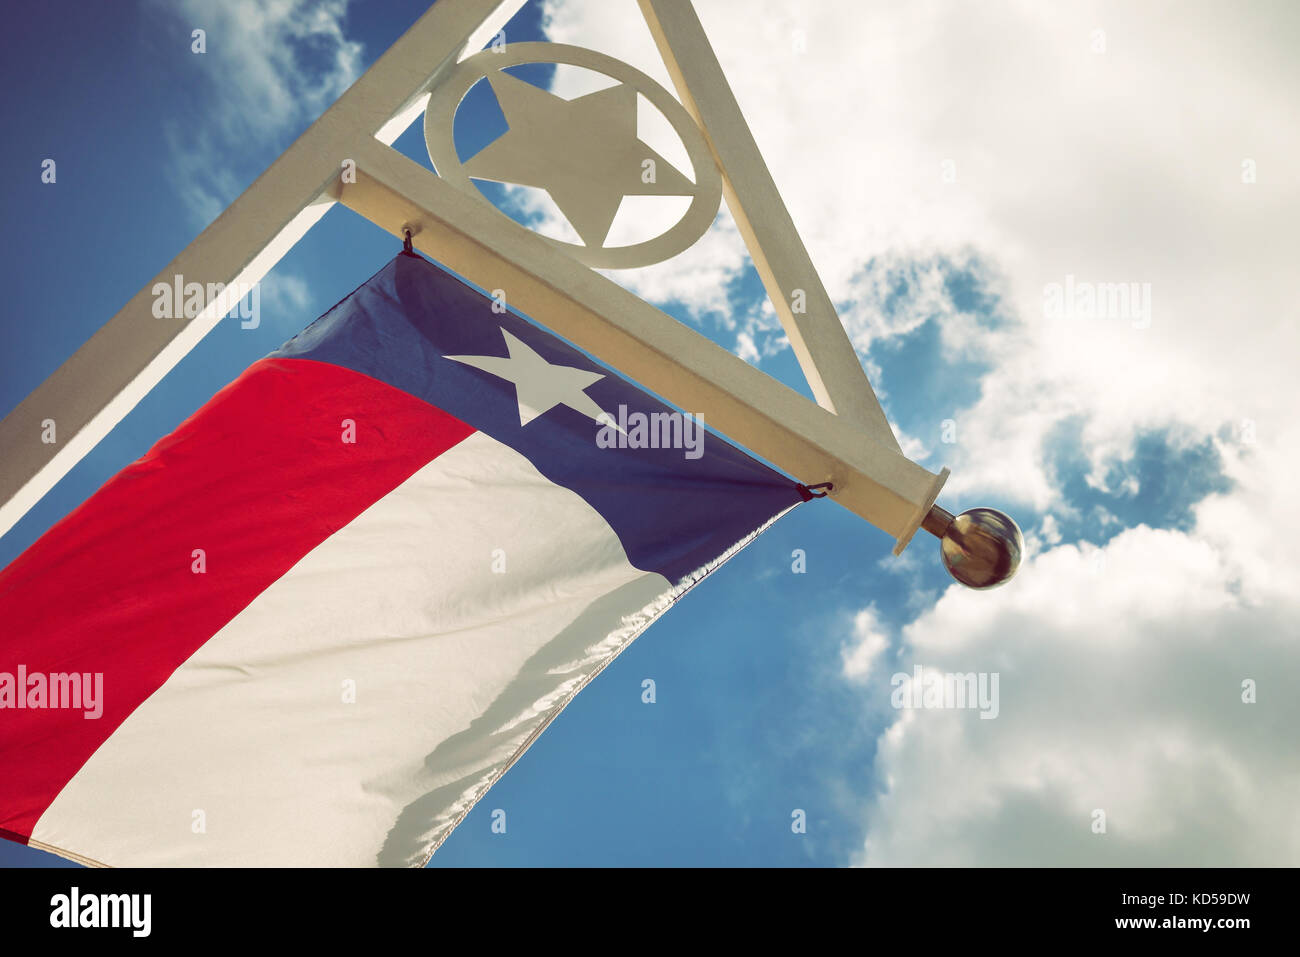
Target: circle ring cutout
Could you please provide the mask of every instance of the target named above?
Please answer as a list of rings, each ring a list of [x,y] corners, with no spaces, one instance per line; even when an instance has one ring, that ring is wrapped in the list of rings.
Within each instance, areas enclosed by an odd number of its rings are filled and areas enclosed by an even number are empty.
[[[721,204],[722,184],[714,160],[694,120],[677,100],[648,75],[613,57],[573,45],[531,41],[504,45],[500,50],[484,50],[460,62],[436,86],[425,109],[425,142],[437,174],[460,189],[483,198],[467,174],[454,146],[453,121],[462,101],[476,82],[506,67],[532,63],[561,63],[580,67],[621,81],[646,97],[669,122],[685,148],[693,168],[696,188],[689,208],[677,222],[665,232],[646,241],[626,246],[596,248],[541,236],[546,241],[566,251],[585,264],[598,268],[625,269],[661,262],[689,248],[709,229]]]

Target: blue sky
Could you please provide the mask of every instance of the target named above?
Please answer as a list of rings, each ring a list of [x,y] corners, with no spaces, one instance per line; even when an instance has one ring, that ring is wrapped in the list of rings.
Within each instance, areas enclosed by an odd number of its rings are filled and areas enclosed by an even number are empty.
[[[1023,144],[999,113],[974,133],[934,80],[907,87],[917,115],[899,118],[870,97],[854,99],[851,72],[902,68],[895,49],[836,74],[835,63],[856,63],[818,17],[793,12],[718,31],[728,4],[699,6],[811,250],[910,455],[954,469],[947,508],[990,505],[1011,511],[1027,533],[1031,557],[1019,580],[993,594],[951,592],[933,541],[922,535],[902,560],[889,559],[890,538],[827,501],[798,507],[658,622],[577,698],[445,842],[431,865],[841,865],[851,863],[1294,863],[1300,834],[1271,845],[1260,834],[1282,811],[1297,770],[1282,741],[1294,710],[1235,701],[1242,678],[1299,674],[1295,654],[1277,640],[1288,615],[1268,536],[1242,523],[1281,499],[1272,459],[1286,432],[1269,359],[1279,345],[1240,345],[1260,371],[1186,386],[1191,373],[1232,363],[1197,299],[1229,303],[1273,261],[1222,260],[1220,287],[1112,237],[1145,229],[1155,245],[1177,246],[1176,196],[1139,188],[1167,162],[1153,142],[1118,146],[1073,178],[1033,177],[1018,162],[1046,169],[1055,147]],[[9,412],[205,226],[424,10],[424,2],[310,4],[252,30],[235,3],[41,3],[16,12],[0,43],[5,79],[0,95],[10,146],[1,157],[8,305],[0,316],[0,412]],[[264,281],[259,329],[226,319],[0,543],[4,565],[224,385],[374,273],[398,248],[391,236],[336,207]],[[1067,13],[1056,23],[998,8],[972,28],[1061,45],[1069,69],[966,51],[965,69],[986,84],[957,102],[974,111],[1009,78],[1070,75],[1053,103],[1062,126],[1123,130],[1130,117],[1114,98],[1143,66],[1123,59],[1142,37],[1147,64],[1183,64],[1204,38],[1148,14],[1108,7],[1110,47],[1098,55],[1089,14]],[[792,387],[808,392],[727,215],[681,265],[622,278],[631,287]],[[1111,282],[1151,276],[1167,309],[1144,340],[1136,329],[1050,326],[1035,309],[1045,283],[1071,273]],[[558,0],[527,5],[507,28],[508,39],[582,41],[651,71],[635,8]],[[890,675],[916,664],[1002,673],[1004,718],[901,713],[889,707]],[[1293,180],[1274,181],[1270,204],[1235,208],[1239,158],[1231,153],[1227,187],[1193,183],[1190,195],[1225,226],[1268,237],[1297,194]],[[1262,27],[1232,31],[1226,52],[1197,78],[1208,85],[1238,57],[1256,62],[1264,89],[1294,79]],[[1257,336],[1292,343],[1283,297],[1256,283],[1243,309]],[[466,154],[501,132],[501,118],[482,95],[456,133]],[[923,62],[939,62],[962,23],[914,22]],[[524,221],[544,223],[550,213],[525,194],[491,191]],[[1258,134],[1237,153],[1284,158],[1295,140]],[[0,865],[60,864],[55,857],[3,842]],[[891,14],[875,10],[852,21],[864,44],[885,33]],[[746,43],[797,92],[768,91]],[[427,165],[419,121],[395,145]],[[1166,160],[1189,181],[1202,173],[1178,134],[1181,156]],[[1173,800],[1182,790],[1211,794],[1221,780],[1237,782],[1219,801]],[[1087,827],[1095,807],[1113,808],[1111,838]],[[1043,227],[1029,208],[1055,210],[1074,235]],[[1183,95],[1173,86],[1149,94],[1175,116]],[[810,186],[819,157],[846,176]],[[842,124],[843,102],[862,103],[862,128]],[[955,189],[940,174],[946,148],[958,159]],[[207,29],[208,54],[190,53],[192,28]],[[1080,181],[1098,188],[1088,209],[1074,205]],[[1245,134],[1191,124],[1208,142]],[[490,831],[492,808],[508,811],[507,834]],[[1280,7],[1261,6],[1261,19],[1292,25]],[[40,183],[43,159],[57,161],[57,183]],[[563,84],[543,67],[525,75],[540,85]],[[642,679],[655,679],[657,703],[641,703]],[[1268,121],[1274,101],[1257,98],[1255,120]],[[806,811],[807,833],[791,832],[793,810]],[[913,163],[893,168],[872,150]],[[826,111],[797,126],[807,105]]]

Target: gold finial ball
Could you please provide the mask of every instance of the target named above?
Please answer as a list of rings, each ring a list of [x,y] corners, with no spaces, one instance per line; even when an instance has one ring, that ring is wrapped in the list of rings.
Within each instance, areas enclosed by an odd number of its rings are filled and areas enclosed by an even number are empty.
[[[960,583],[974,589],[987,589],[1001,585],[1013,577],[1018,568],[1024,548],[1022,534],[1014,520],[999,510],[981,507],[970,509],[956,516],[942,534],[940,543],[942,559],[950,574]]]

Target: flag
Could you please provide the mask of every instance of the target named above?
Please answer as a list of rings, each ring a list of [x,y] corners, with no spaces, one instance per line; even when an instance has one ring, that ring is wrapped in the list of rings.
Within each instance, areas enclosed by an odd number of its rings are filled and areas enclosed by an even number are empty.
[[[801,488],[519,316],[419,256],[404,253],[280,349],[259,361],[0,571],[0,834],[86,863],[109,865],[420,865],[578,691],[681,595],[806,495]]]

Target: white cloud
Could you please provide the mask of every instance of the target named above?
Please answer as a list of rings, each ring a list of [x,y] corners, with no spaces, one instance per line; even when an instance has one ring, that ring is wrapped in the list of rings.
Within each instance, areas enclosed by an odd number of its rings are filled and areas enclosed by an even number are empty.
[[[1190,535],[1141,527],[1123,532],[1107,546],[1101,563],[1093,546],[1060,546],[1031,560],[1014,586],[984,595],[954,587],[903,631],[910,661],[942,671],[1000,673],[1000,715],[984,721],[973,711],[905,711],[881,737],[877,766],[889,789],[869,807],[867,841],[859,862],[877,865],[1167,864],[1276,865],[1300,861],[1300,829],[1294,817],[1293,796],[1300,784],[1300,759],[1292,744],[1300,707],[1292,693],[1298,669],[1291,624],[1300,610],[1293,598],[1284,605],[1252,603],[1239,590],[1232,556]],[[1258,703],[1242,703],[1242,680],[1258,681]],[[1106,834],[1093,834],[1093,811],[1106,814]]]
[[[922,440],[905,432],[896,423],[890,422],[892,429],[899,442],[900,448],[904,455],[914,461],[923,462],[930,456],[930,451]]]
[[[889,791],[868,809],[868,863],[1297,863],[1300,838],[1292,804],[1300,773],[1291,738],[1297,725],[1294,560],[1300,517],[1292,487],[1300,462],[1294,358],[1300,351],[1294,283],[1300,201],[1300,128],[1291,121],[1300,75],[1287,3],[1257,3],[1247,17],[1229,3],[1182,7],[1114,2],[1068,5],[1021,2],[872,4],[831,0],[795,7],[780,0],[705,0],[696,6],[776,181],[859,350],[939,317],[945,354],[979,356],[992,364],[971,409],[933,411],[957,419],[957,444],[941,447],[953,474],[943,498],[962,507],[989,493],[1062,518],[1070,514],[1043,445],[1064,419],[1078,417],[1093,478],[1132,453],[1135,435],[1159,427],[1196,441],[1212,435],[1235,489],[1202,502],[1190,533],[1130,528],[1099,549],[1060,543],[1057,522],[1044,520],[1018,581],[993,593],[947,592],[904,630],[905,650],[926,667],[1002,673],[1001,716],[981,721],[974,713],[904,712],[881,736],[877,771]],[[703,267],[689,253],[650,272],[614,276],[650,299],[683,299],[701,315],[733,308],[717,294],[746,267],[743,246],[724,217],[702,245]],[[669,84],[633,1],[548,0],[551,38],[611,52]],[[1070,276],[1081,282],[1151,283],[1151,323],[1045,318],[1044,289]],[[943,261],[973,268],[998,296],[1002,324],[992,332],[956,308],[941,285]],[[924,408],[927,401],[877,353],[869,372],[889,407]],[[879,657],[883,632],[870,608],[843,665],[865,674]],[[888,275],[908,273],[912,295],[885,314]],[[1240,680],[1260,680],[1259,704],[1240,703]],[[754,333],[737,321],[740,348],[755,360]],[[1107,810],[1108,834],[1092,834],[1090,813]],[[1254,162],[1259,181],[1242,182],[1244,161]],[[1093,52],[1097,28],[1105,31],[1105,53]]]
[[[202,100],[185,123],[169,121],[164,131],[169,151],[168,171],[174,188],[196,228],[207,227],[302,129],[317,118],[359,75],[362,45],[346,37],[343,27],[349,0],[184,0],[171,6],[156,5],[155,14],[182,24],[187,37],[192,29],[204,29],[206,53],[191,53],[188,65],[205,75],[210,86],[199,95]],[[312,299],[301,277],[276,269],[262,283],[261,304],[276,324],[297,330]]]
[[[1064,415],[1088,414],[1088,449],[1098,460],[1124,451],[1137,427],[1188,422],[1209,433],[1230,418],[1289,414],[1277,397],[1299,345],[1290,276],[1296,251],[1293,224],[1300,216],[1300,177],[1290,160],[1300,149],[1300,129],[1288,121],[1287,97],[1300,71],[1281,32],[1268,24],[1285,6],[1265,6],[1246,19],[1222,4],[1193,19],[1165,6],[1113,3],[1090,6],[937,3],[876,5],[827,0],[799,9],[778,1],[714,0],[698,5],[701,18],[811,254],[860,349],[879,337],[913,329],[929,310],[946,317],[945,344],[980,348],[998,360],[976,407],[962,417],[949,495],[994,490],[1043,509],[1057,497],[1039,455],[1042,439]],[[722,310],[717,291],[745,267],[743,245],[725,217],[699,248],[650,270],[613,275],[652,300],[683,299],[706,313]],[[632,0],[549,0],[549,36],[614,54],[670,85]],[[1089,282],[1150,282],[1153,303],[1150,329],[1104,321],[1048,321],[1043,318],[1044,286],[1070,275]],[[1003,306],[1011,324],[996,336],[960,321],[937,288],[936,258],[992,264],[1005,279]],[[890,321],[880,313],[878,279],[891,265],[922,262],[916,300]],[[892,402],[915,404],[923,399],[888,375],[873,380]],[[1241,161],[1258,163],[1259,183],[1242,184]],[[1106,30],[1107,53],[1092,53],[1092,30]],[[955,163],[956,183],[944,182],[944,160]]]
[[[854,619],[853,632],[853,644],[842,649],[843,674],[850,679],[861,682],[869,677],[876,662],[889,646],[889,640],[883,629],[874,605],[858,612]]]
[[[841,317],[857,350],[865,352],[878,340],[913,332],[932,319],[940,320],[949,339],[946,343],[949,360],[983,346],[981,340],[967,327],[955,325],[955,320],[962,314],[955,306],[945,284],[950,270],[980,271],[979,264],[964,256],[919,260],[897,250],[886,250],[875,256],[848,279],[845,291],[836,298],[845,304]]]
[[[296,134],[327,108],[359,76],[362,45],[346,38],[343,27],[349,0],[183,0],[175,5],[157,6],[157,14],[180,22],[187,30],[204,29],[206,53],[190,55],[189,65],[206,76],[211,87],[186,124],[171,123],[167,129],[173,180],[197,225],[206,226]],[[245,158],[250,152],[257,157],[250,169]],[[261,145],[251,152],[245,145],[251,141]]]
[[[358,77],[362,45],[347,38],[343,26],[350,0],[183,0],[176,6],[185,24],[207,30],[207,52],[195,61],[219,77],[220,105],[216,120],[235,133],[248,130],[277,135],[305,119],[311,120],[325,109]]]
[[[314,300],[308,283],[299,276],[281,271],[271,271],[261,283],[260,304],[264,319],[289,334],[301,329],[314,317],[308,313]]]

